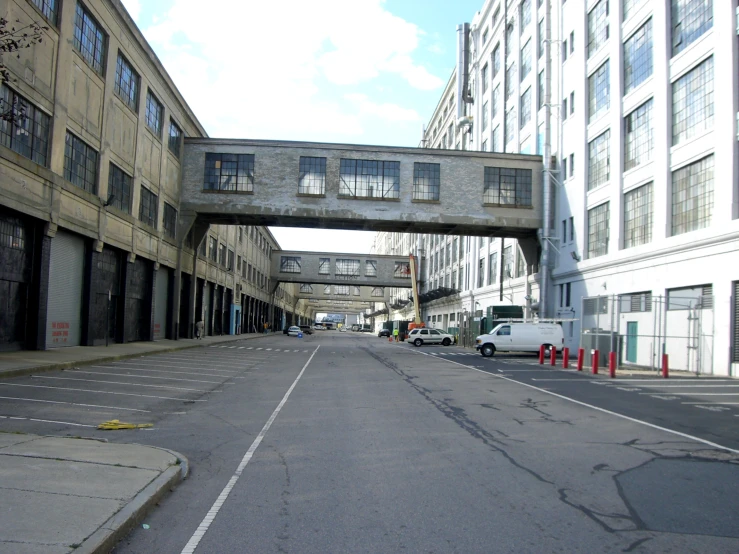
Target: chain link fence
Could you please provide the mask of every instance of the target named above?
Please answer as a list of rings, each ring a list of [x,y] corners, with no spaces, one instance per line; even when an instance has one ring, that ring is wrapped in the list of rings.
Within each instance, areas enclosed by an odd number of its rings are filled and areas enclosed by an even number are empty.
[[[582,299],[580,346],[586,351],[585,364],[592,364],[592,354],[596,349],[600,352],[599,364],[603,367],[607,366],[609,352],[616,352],[617,363],[620,368],[636,368],[657,371],[661,368],[662,353],[669,355],[669,368],[701,374],[713,374],[714,322],[713,295],[691,296],[652,296],[649,292],[640,294],[587,297]]]

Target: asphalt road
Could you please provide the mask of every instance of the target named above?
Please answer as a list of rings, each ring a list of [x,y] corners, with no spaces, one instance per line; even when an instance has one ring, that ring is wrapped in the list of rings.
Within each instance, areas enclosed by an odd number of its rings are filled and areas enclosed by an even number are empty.
[[[279,336],[133,360],[0,382],[0,417],[0,428],[46,434],[76,434],[162,446],[182,452],[191,462],[191,475],[146,519],[150,529],[138,529],[116,548],[118,553],[345,552],[738,552],[739,544],[739,471],[735,408],[729,403],[734,393],[739,382],[672,379],[668,382],[611,380],[536,366],[532,358],[516,357],[485,359],[454,348],[414,347],[363,334],[326,331],[301,339]],[[104,432],[93,429],[100,421],[112,419],[154,423],[152,430]],[[725,407],[717,412],[698,405]]]

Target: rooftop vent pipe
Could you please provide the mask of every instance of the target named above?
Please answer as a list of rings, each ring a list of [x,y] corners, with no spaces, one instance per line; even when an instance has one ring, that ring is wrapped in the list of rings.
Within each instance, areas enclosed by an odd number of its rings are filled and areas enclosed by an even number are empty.
[[[465,115],[464,110],[464,103],[473,103],[473,98],[470,94],[469,77],[470,47],[469,49],[470,27],[468,23],[457,25],[458,42],[457,47],[457,115],[458,125],[471,125],[472,122],[471,117]]]

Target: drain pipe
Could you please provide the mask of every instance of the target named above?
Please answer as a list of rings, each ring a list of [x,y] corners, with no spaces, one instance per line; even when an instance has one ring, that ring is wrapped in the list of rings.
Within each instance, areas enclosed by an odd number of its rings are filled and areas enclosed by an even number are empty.
[[[473,103],[473,98],[470,94],[469,89],[469,61],[470,53],[469,49],[470,29],[469,23],[465,23],[457,26],[457,36],[458,40],[457,47],[457,125],[459,128],[472,126],[472,116],[465,116],[464,104],[469,104]]]
[[[542,249],[540,269],[539,314],[540,319],[549,317],[550,264],[550,247],[552,212],[553,207],[552,198],[551,167],[551,153],[552,149],[551,140],[551,0],[546,0],[544,21],[545,33],[544,49],[545,67],[544,79],[545,83],[544,98],[545,113],[544,118],[544,145],[542,175],[543,223],[539,235],[540,244]]]

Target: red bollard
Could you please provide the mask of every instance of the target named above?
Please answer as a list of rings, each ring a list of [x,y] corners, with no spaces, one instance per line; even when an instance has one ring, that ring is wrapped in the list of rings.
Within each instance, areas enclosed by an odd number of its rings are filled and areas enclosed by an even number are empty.
[[[568,369],[569,355],[569,348],[565,347],[563,350],[563,369]]]
[[[550,363],[551,367],[556,365],[557,351],[556,347],[552,346],[550,349]]]
[[[582,371],[583,367],[584,359],[584,351],[583,347],[578,349],[577,364],[577,371]]]
[[[662,357],[662,374],[663,378],[667,378],[669,377],[669,373],[668,356],[667,354],[663,354]]]
[[[615,378],[616,376],[616,353],[614,352],[609,352],[609,372],[610,378]]]
[[[599,361],[599,349],[598,351],[597,349],[593,351],[592,360],[592,374],[596,375],[597,373],[598,375]]]
[[[539,364],[542,365],[543,365],[545,356],[545,346],[543,345],[540,346],[539,355]]]

